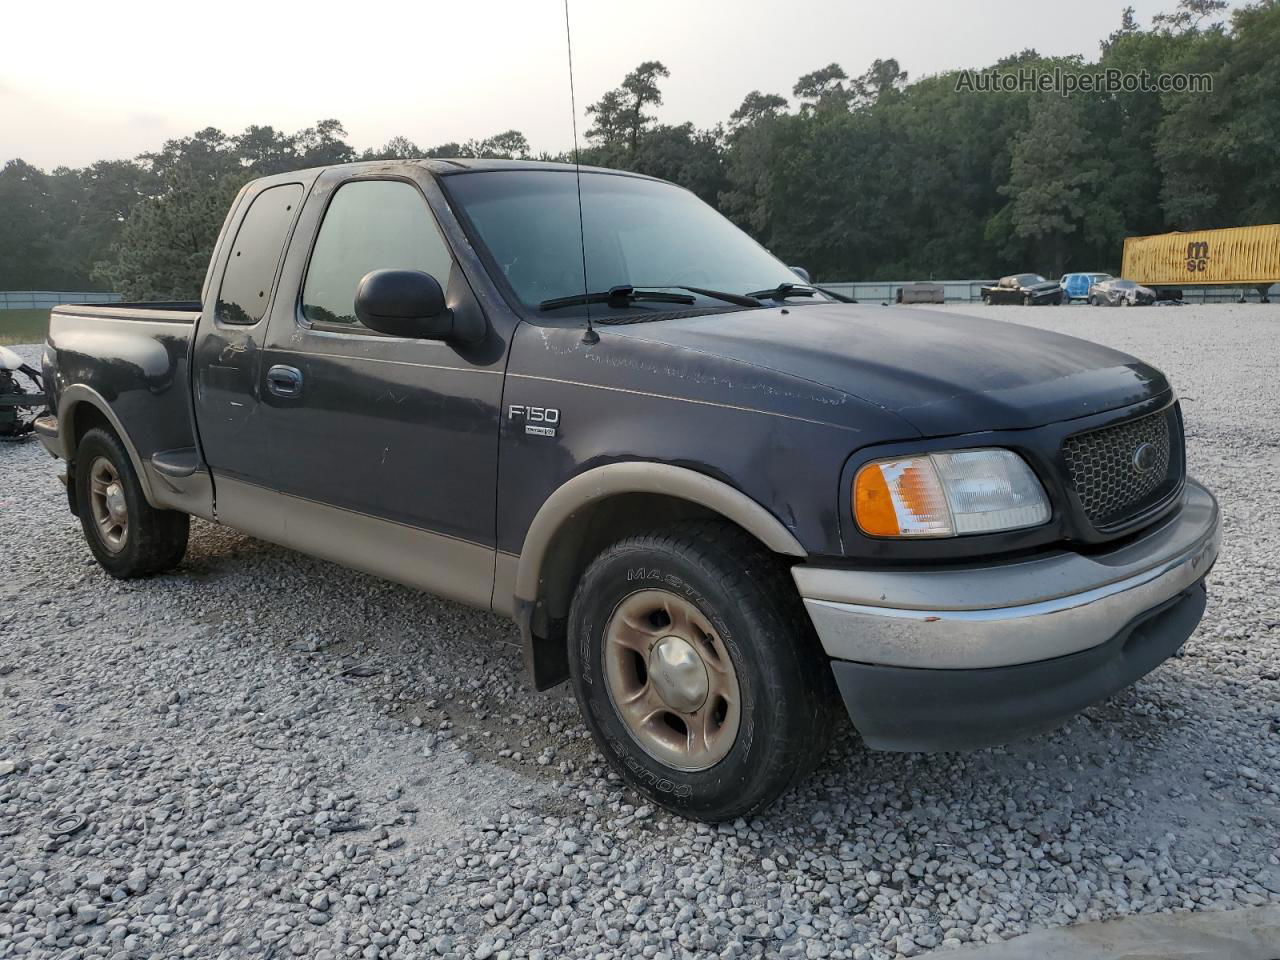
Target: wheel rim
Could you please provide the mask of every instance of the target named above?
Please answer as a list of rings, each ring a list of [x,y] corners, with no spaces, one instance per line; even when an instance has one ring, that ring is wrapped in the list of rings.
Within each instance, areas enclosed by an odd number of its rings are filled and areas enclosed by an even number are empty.
[[[696,771],[709,769],[726,756],[736,740],[741,718],[741,691],[727,647],[698,607],[666,590],[644,590],[630,595],[617,604],[605,628],[603,664],[608,691],[614,708],[635,741],[648,755],[677,770]]]
[[[122,481],[114,465],[106,457],[98,457],[91,463],[89,476],[91,509],[100,539],[105,547],[113,553],[122,551],[127,541],[129,522],[127,505]]]

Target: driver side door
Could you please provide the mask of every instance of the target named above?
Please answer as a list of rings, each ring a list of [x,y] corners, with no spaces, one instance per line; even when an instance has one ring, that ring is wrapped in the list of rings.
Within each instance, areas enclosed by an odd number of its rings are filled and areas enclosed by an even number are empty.
[[[364,327],[355,317],[354,302],[359,279],[374,269],[412,269],[432,274],[444,288],[447,305],[456,312],[481,310],[418,183],[409,177],[351,177],[349,171],[331,171],[316,184],[303,219],[313,225],[290,255],[284,274],[293,276],[297,296],[273,310],[261,361],[262,416],[275,494],[249,503],[255,533],[310,553],[475,605],[490,605],[495,554],[495,509],[499,416],[506,342],[492,333],[475,345],[389,336]]]

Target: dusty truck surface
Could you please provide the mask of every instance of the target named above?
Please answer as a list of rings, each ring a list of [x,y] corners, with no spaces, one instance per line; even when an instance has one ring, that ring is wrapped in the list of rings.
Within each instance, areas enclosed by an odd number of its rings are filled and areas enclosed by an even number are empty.
[[[192,516],[505,615],[518,623],[531,682],[541,690],[569,680],[600,750],[637,791],[692,818],[743,817],[770,804],[822,757],[842,706],[871,749],[925,751],[992,745],[1044,730],[1143,676],[1182,646],[1201,618],[1220,536],[1215,498],[1185,474],[1182,419],[1174,390],[1157,369],[1106,347],[1021,326],[934,311],[847,304],[811,285],[687,191],[643,176],[553,164],[434,160],[367,163],[274,176],[247,185],[227,216],[199,302],[60,307],[53,312],[44,363],[51,412],[35,425],[46,448],[65,461],[69,502],[100,565],[117,578],[157,574],[181,563]]]

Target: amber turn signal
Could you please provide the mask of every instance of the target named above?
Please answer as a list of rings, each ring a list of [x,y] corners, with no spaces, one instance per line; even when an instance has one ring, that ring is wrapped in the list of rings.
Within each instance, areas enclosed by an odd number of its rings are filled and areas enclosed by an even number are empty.
[[[863,467],[857,474],[854,492],[854,511],[859,527],[869,535],[891,537],[920,536],[948,536],[953,533],[946,497],[936,471],[928,456],[872,462]]]
[[[855,519],[862,532],[876,537],[941,537],[1015,529],[1046,523],[1051,511],[1044,489],[1026,462],[1014,452],[993,447],[878,460],[864,465],[855,476],[852,507]]]

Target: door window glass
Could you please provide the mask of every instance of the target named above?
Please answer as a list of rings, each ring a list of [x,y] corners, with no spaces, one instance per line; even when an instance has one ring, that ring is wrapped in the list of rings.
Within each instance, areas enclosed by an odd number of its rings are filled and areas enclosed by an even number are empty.
[[[303,288],[302,301],[303,316],[311,322],[359,327],[354,306],[358,283],[370,271],[380,269],[406,269],[427,272],[447,289],[453,259],[422,195],[411,184],[400,181],[352,181],[339,188],[326,211],[312,254]]]

